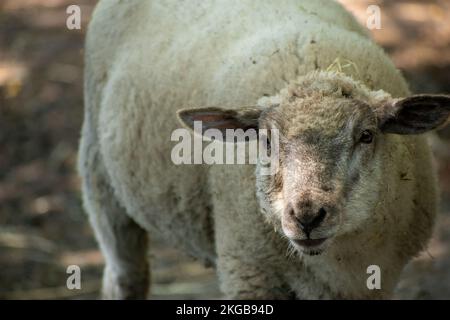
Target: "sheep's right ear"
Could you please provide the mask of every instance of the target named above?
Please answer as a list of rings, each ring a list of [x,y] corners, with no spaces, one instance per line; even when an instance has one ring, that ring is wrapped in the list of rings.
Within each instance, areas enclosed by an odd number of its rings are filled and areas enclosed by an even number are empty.
[[[209,107],[205,108],[183,109],[178,111],[178,116],[181,122],[190,129],[194,130],[194,122],[201,122],[202,128],[202,133],[209,129],[217,129],[221,131],[224,136],[226,133],[226,129],[242,129],[245,131],[249,129],[258,129],[259,118],[262,110],[257,107],[244,107],[237,109],[226,109],[214,107]]]
[[[450,115],[450,96],[444,95],[415,95],[410,97],[389,102],[381,107],[378,111],[380,123],[379,126],[382,132],[386,133],[407,134],[420,134],[437,128],[445,124]]]

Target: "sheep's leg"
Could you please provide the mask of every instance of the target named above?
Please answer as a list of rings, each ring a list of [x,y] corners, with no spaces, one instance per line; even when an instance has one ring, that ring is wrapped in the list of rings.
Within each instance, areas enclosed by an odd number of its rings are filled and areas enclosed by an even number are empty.
[[[103,254],[105,258],[105,266],[103,280],[102,297],[106,299],[143,299],[147,297],[150,280],[149,264],[147,254],[148,241],[146,231],[140,227],[126,214],[125,210],[117,200],[109,183],[99,156],[88,157],[82,154],[80,165],[80,171],[83,177],[83,188],[84,204]]]
[[[265,265],[263,261],[254,261],[250,263],[241,261],[235,256],[219,256],[218,272],[221,282],[221,289],[227,298],[232,299],[249,299],[253,300],[268,299],[281,299],[286,300],[291,299],[295,299],[295,293],[285,284],[277,279],[277,275],[271,274],[269,270],[264,270]],[[260,262],[259,266],[254,262]]]
[[[268,257],[268,260],[254,256],[250,257],[243,252],[231,252],[227,250],[222,250],[218,254],[218,272],[220,280],[221,289],[227,298],[232,299],[295,299],[295,294],[291,289],[277,273],[275,268],[269,263],[271,257]]]
[[[216,235],[217,265],[221,288],[226,297],[232,299],[294,299],[295,296],[280,274],[277,271],[283,263],[274,252],[272,246],[273,230],[268,230],[260,221],[253,219],[252,214],[248,214],[249,219],[241,218],[246,215],[236,214],[230,210],[224,214],[217,215],[216,220]]]
[[[147,255],[147,242],[146,233],[133,221],[129,219],[125,219],[121,221],[112,221],[111,220],[101,222],[100,232],[96,231],[97,239],[104,238],[100,242],[106,262],[103,276],[102,295],[103,299],[146,299],[149,290],[150,276],[149,265]],[[104,222],[109,224],[106,228]]]

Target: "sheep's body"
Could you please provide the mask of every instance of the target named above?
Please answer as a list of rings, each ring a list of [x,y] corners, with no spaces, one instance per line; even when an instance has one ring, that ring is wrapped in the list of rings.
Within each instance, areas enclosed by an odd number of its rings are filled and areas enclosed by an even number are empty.
[[[404,80],[384,53],[366,37],[366,33],[347,12],[334,2],[290,0],[278,1],[177,1],[106,0],[101,2],[95,11],[88,35],[86,53],[86,114],[80,150],[80,171],[82,175],[85,204],[106,259],[104,290],[108,297],[142,297],[147,287],[146,234],[158,233],[184,252],[217,265],[224,292],[232,298],[289,298],[293,292],[298,298],[360,298],[383,297],[390,293],[405,263],[422,248],[430,233],[435,212],[434,175],[431,170],[429,149],[423,138],[392,136],[387,139],[381,174],[380,205],[374,208],[374,219],[364,232],[339,239],[340,243],[321,256],[296,259],[287,257],[287,242],[264,221],[256,199],[254,166],[230,165],[207,166],[201,165],[173,165],[170,156],[174,143],[170,141],[172,131],[180,126],[174,114],[179,108],[216,105],[229,107],[252,105],[261,97],[275,94],[290,81],[315,69],[325,69],[338,58],[355,64],[343,70],[372,89],[382,89],[396,97],[409,95]],[[366,268],[374,263],[382,269],[382,290],[368,290]],[[410,182],[406,184],[398,178],[401,172]]]

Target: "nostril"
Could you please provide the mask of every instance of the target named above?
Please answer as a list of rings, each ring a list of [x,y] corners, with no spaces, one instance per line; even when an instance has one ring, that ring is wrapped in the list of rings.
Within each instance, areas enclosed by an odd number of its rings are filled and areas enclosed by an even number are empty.
[[[324,219],[327,213],[327,212],[323,207],[319,209],[317,217],[314,219],[319,221],[318,222],[318,223],[322,222]]]
[[[290,217],[295,217],[295,212],[292,206],[288,206],[286,209],[287,215]]]

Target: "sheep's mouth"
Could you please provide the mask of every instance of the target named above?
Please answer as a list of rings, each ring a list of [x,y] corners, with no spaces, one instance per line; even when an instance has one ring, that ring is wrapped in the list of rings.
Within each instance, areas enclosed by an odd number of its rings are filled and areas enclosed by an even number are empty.
[[[324,243],[327,239],[328,238],[320,238],[316,239],[302,239],[304,240],[293,239],[293,242],[303,247],[310,248],[316,247],[319,246]]]
[[[291,239],[291,241],[297,249],[298,249],[305,254],[312,256],[319,255],[324,251],[324,247],[325,243],[328,238],[319,238],[315,239]]]

